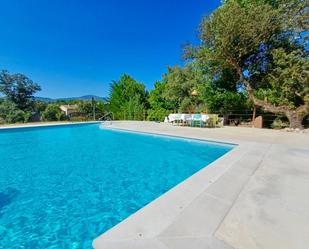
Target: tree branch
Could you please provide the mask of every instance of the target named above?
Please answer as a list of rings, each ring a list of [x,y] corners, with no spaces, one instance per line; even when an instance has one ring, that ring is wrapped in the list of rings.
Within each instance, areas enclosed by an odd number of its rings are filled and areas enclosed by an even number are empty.
[[[246,87],[246,89],[248,93],[249,98],[254,104],[255,105],[261,107],[266,111],[268,111],[274,113],[284,113],[287,111],[291,111],[291,110],[288,106],[284,105],[276,106],[270,103],[265,100],[261,100],[255,97],[254,94],[253,89],[250,83],[245,77],[242,69],[238,64],[236,61],[230,61],[230,62],[235,68],[236,69],[239,76],[240,81],[244,83]]]
[[[296,110],[296,111],[298,114],[303,116],[304,118],[308,113],[309,115],[309,104],[307,103],[303,105],[298,107]]]

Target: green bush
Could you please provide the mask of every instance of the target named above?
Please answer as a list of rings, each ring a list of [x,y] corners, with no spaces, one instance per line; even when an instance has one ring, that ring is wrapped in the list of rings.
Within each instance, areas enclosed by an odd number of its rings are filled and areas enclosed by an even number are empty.
[[[42,119],[45,121],[56,121],[65,120],[66,116],[62,113],[58,105],[56,104],[49,104],[45,110],[43,111],[42,115]]]
[[[147,119],[150,121],[164,121],[164,118],[170,114],[172,112],[163,108],[158,108],[156,109],[149,109],[148,111],[148,115]]]
[[[23,111],[17,108],[16,104],[13,103],[13,102],[6,100],[0,104],[0,118],[2,121],[0,122],[7,123],[26,122],[29,120],[32,114],[29,112]]]
[[[21,110],[17,110],[8,114],[6,120],[8,123],[12,123],[25,122],[25,112]]]
[[[276,118],[271,125],[272,128],[275,129],[282,129],[288,127],[289,127],[289,123],[285,121],[284,121],[280,118]]]

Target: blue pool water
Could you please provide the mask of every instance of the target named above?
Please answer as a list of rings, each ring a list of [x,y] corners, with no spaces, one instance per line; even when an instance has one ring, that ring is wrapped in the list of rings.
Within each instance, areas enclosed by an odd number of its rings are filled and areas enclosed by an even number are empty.
[[[100,129],[99,123],[86,125],[71,125],[65,126],[0,130],[0,248],[73,248],[91,248],[92,240],[139,209],[233,148],[231,145],[201,142],[197,141]]]

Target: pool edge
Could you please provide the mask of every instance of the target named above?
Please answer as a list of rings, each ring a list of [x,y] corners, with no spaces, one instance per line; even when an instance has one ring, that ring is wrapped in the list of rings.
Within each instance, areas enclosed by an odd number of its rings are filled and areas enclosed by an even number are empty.
[[[49,127],[64,126],[73,125],[77,125],[98,124],[103,122],[101,121],[86,121],[84,122],[75,122],[57,123],[43,123],[27,125],[28,124],[22,125],[2,126],[0,126],[0,131],[5,130],[23,129],[28,128],[32,128]]]
[[[193,137],[174,135],[168,134],[154,133],[156,132],[139,131],[131,130],[129,129],[104,127],[103,129],[116,131],[121,132],[125,132],[139,134],[147,135],[151,135],[159,137],[169,137],[177,139],[191,140],[199,142],[211,143],[216,144],[220,144],[228,146],[236,147],[240,144],[239,143],[233,142],[229,142],[218,139],[219,140],[207,139],[202,139]]]
[[[213,184],[217,182],[225,173],[230,173],[232,168],[236,168],[240,165],[238,162],[244,158],[249,153],[256,150],[259,146],[258,143],[251,142],[233,143],[228,143],[221,141],[198,139],[202,141],[233,145],[235,147],[219,158],[196,173],[189,177],[130,216],[98,237],[92,242],[95,249],[107,248],[112,249],[130,248],[130,246],[138,246],[139,242],[144,246],[140,248],[149,248],[157,243],[162,244],[160,241],[163,233],[173,222],[178,219],[182,212],[189,206]],[[134,132],[151,135],[167,136],[195,140],[196,138],[188,136],[175,136],[168,134],[164,134],[156,132],[144,132],[128,129],[108,128],[106,129],[121,130],[125,132]],[[255,170],[258,166],[257,162],[252,164],[249,170]],[[248,181],[250,177],[250,173],[244,177]],[[223,212],[219,215],[225,216],[227,212]],[[263,149],[260,156],[264,155],[265,151]],[[161,215],[162,210],[164,210],[165,215]],[[181,205],[181,212],[178,211]],[[219,227],[220,223],[215,226]],[[239,193],[242,190],[238,189]],[[218,216],[218,214],[213,215]]]

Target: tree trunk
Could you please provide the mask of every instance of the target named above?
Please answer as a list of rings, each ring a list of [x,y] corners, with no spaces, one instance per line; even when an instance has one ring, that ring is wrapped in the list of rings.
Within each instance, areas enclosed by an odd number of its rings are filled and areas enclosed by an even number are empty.
[[[290,128],[292,128],[296,129],[296,128],[300,129],[304,129],[304,128],[302,124],[302,120],[303,122],[304,115],[301,114],[295,111],[290,111],[286,112],[286,115],[288,119],[290,124]]]
[[[289,120],[290,124],[290,128],[295,128],[304,129],[303,125],[302,124],[303,119],[309,112],[309,103],[305,103],[305,104],[294,109],[289,108],[287,105],[283,105],[277,106],[272,104],[267,101],[267,99],[261,100],[255,97],[254,94],[253,89],[249,81],[244,76],[242,68],[235,61],[231,61],[232,65],[234,65],[239,75],[240,81],[244,83],[246,87],[248,94],[249,99],[252,101],[255,106],[263,108],[264,111],[267,111],[278,114],[283,113],[286,115]]]

